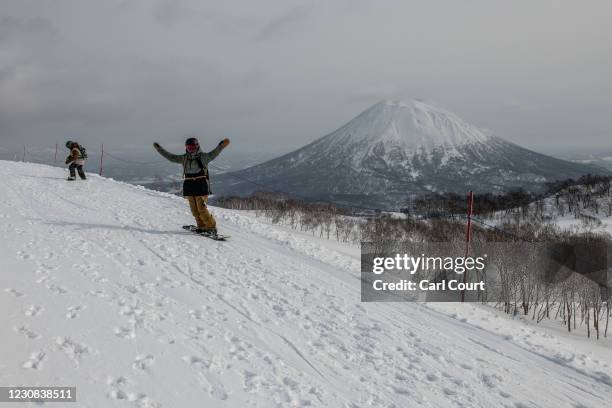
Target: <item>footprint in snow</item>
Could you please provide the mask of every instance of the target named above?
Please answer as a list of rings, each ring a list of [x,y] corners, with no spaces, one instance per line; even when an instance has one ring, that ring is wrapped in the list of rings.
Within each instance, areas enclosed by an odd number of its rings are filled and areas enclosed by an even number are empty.
[[[111,386],[112,387],[117,387],[130,384],[130,382],[128,378],[123,376],[118,376],[120,377],[109,377],[107,380],[107,385]]]
[[[106,298],[108,297],[107,293],[103,290],[90,290],[84,293],[86,294],[93,297]]]
[[[247,392],[256,392],[260,390],[265,383],[264,379],[257,374],[246,369],[243,373],[243,389]]]
[[[72,319],[76,318],[80,316],[79,312],[85,309],[85,306],[71,306],[67,308],[66,318],[68,319]]]
[[[114,389],[116,390],[111,390],[108,395],[109,395],[109,397],[115,400],[128,400],[128,394],[124,391],[120,389]]]
[[[205,320],[205,315],[201,311],[193,310],[189,310],[189,314],[190,318],[200,320]]]
[[[46,286],[46,287],[55,294],[58,295],[64,294],[68,292],[65,288],[54,284],[50,284]]]
[[[120,338],[125,339],[132,339],[136,337],[135,333],[132,329],[121,326],[122,327],[116,327],[114,330],[115,335]]]
[[[18,333],[22,334],[28,339],[37,339],[41,337],[40,335],[31,330],[26,326],[20,326],[18,327],[14,327],[14,330]]]
[[[17,289],[11,288],[7,288],[6,287],[5,292],[9,293],[14,296],[16,297],[20,297],[25,296],[25,294],[16,290]]]
[[[46,274],[58,268],[54,266],[50,266],[43,263],[40,263],[35,271],[35,273],[39,275],[42,274]]]
[[[151,355],[141,355],[136,357],[134,361],[133,366],[134,369],[143,370],[148,370],[150,366],[154,363],[154,357]]]
[[[406,395],[406,396],[411,394],[410,390],[406,388],[398,386],[392,385],[391,384],[391,388],[394,393],[401,395]]]
[[[88,346],[74,341],[69,338],[61,337],[56,338],[56,344],[59,350],[63,351],[69,359],[73,361],[77,367],[79,364],[81,359],[86,355],[91,353],[92,351]]]
[[[26,252],[20,250],[20,251],[17,252],[17,255],[19,259],[26,260],[32,259],[33,257],[32,255]]]
[[[226,400],[228,396],[222,384],[210,371],[211,362],[202,358],[195,356],[190,356],[188,357],[183,357],[183,361],[187,362],[197,373],[197,378],[200,382],[207,390],[210,396],[222,400]]]
[[[494,374],[490,375],[483,373],[479,376],[483,384],[490,388],[492,388],[496,387],[496,382],[501,380],[502,379],[498,376]]]
[[[208,361],[202,358],[195,356],[186,356],[182,358],[185,362],[189,363],[193,368],[198,369],[209,369],[211,364],[210,361]]]
[[[47,282],[49,280],[53,278],[48,274],[45,274],[36,279],[36,283],[40,284],[43,283]]]
[[[124,316],[139,316],[143,315],[144,311],[141,309],[137,307],[133,306],[126,306],[122,307],[119,313]]]
[[[41,351],[36,351],[31,353],[30,358],[22,364],[22,367],[28,369],[42,370],[42,362],[44,361],[45,357],[45,353]]]
[[[141,393],[127,393],[120,389],[110,391],[109,395],[112,399],[119,400],[123,400],[131,402],[138,408],[159,408],[162,406],[156,402],[145,394]]]
[[[52,260],[58,257],[57,256],[54,252],[49,252],[44,255],[44,259],[48,260]]]
[[[438,377],[434,374],[427,374],[426,378],[428,379],[426,380],[433,382],[438,380]]]
[[[30,317],[34,317],[40,314],[42,311],[43,310],[41,306],[35,305],[31,305],[26,309],[24,313],[25,315]]]

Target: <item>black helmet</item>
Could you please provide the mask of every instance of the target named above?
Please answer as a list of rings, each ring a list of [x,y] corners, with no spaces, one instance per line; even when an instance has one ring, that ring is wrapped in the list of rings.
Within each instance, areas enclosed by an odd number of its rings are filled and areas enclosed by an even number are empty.
[[[71,148],[74,142],[70,140],[69,140],[67,141],[66,141],[65,145],[67,148]]]

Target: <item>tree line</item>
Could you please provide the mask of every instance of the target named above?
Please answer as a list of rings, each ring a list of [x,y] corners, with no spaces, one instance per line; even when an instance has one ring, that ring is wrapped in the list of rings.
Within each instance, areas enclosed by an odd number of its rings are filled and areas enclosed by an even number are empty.
[[[404,241],[421,242],[453,242],[464,246],[465,236],[465,203],[460,207],[460,196],[437,195],[433,204],[427,201],[433,196],[419,197],[413,201],[426,211],[422,215],[415,212],[402,214],[380,212],[356,216],[356,211],[329,203],[306,202],[275,193],[258,192],[248,197],[231,196],[218,198],[216,204],[224,208],[253,211],[257,217],[264,217],[271,222],[320,237],[354,245],[364,241],[383,246],[390,242]],[[605,287],[584,276],[574,273],[559,281],[553,281],[542,275],[542,271],[530,270],[522,260],[526,256],[511,245],[495,256],[498,261],[497,278],[501,295],[497,294],[494,303],[507,314],[527,316],[537,322],[547,319],[561,321],[570,332],[580,326],[585,327],[589,337],[594,333],[596,338],[607,335],[610,314],[609,301],[610,295]],[[552,209],[543,205],[544,200],[534,201],[528,193],[518,191],[502,195],[478,195],[475,200],[475,213],[484,218],[495,210],[495,228],[474,223],[472,238],[475,245],[482,242],[563,244],[585,246],[611,243],[609,235],[584,226],[579,230],[560,229],[546,214]],[[558,201],[567,207],[568,200],[581,208],[593,198],[610,195],[609,180],[594,177],[582,180],[583,184],[557,185],[554,191],[562,197]],[[571,187],[583,186],[578,194]],[[515,207],[501,202],[507,198]],[[481,300],[488,303],[486,293]]]

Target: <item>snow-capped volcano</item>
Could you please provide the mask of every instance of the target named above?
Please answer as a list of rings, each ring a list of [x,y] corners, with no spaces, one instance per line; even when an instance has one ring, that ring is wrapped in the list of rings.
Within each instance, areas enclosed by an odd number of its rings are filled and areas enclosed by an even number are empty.
[[[375,206],[390,209],[403,207],[411,196],[428,192],[502,191],[518,187],[535,188],[548,181],[578,177],[588,173],[606,173],[603,169],[565,161],[534,152],[504,140],[467,123],[455,114],[418,100],[409,102],[383,101],[374,105],[334,132],[282,157],[233,173],[238,177],[256,182],[250,183],[228,174],[218,176],[215,181],[216,194],[248,194],[268,186],[272,189],[314,199],[329,200],[346,204]]]
[[[317,141],[313,145],[320,144],[331,153],[346,152],[347,147],[353,149],[352,161],[358,164],[372,156],[376,156],[394,162],[399,155],[408,157],[414,154],[427,155],[443,153],[446,160],[459,152],[456,147],[488,142],[490,137],[477,128],[468,124],[455,115],[417,100],[409,104],[397,101],[382,101],[368,109],[337,131]]]

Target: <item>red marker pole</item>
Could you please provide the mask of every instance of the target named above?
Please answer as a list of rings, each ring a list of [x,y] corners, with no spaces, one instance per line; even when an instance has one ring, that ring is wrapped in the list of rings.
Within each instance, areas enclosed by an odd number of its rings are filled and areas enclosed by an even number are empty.
[[[472,190],[468,194],[467,220],[466,231],[466,239],[465,256],[467,259],[469,252],[469,248],[472,235],[472,223],[473,205],[474,200]],[[464,286],[467,282],[467,277],[468,273],[467,269],[464,273],[464,280],[463,278]],[[465,289],[463,289],[461,293],[461,301],[463,304],[465,297]]]
[[[102,144],[100,160],[99,175],[102,176],[103,172],[103,164],[104,148],[104,144]]]

